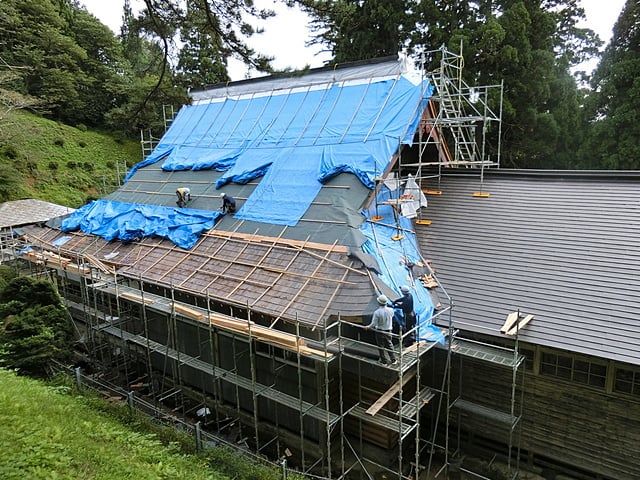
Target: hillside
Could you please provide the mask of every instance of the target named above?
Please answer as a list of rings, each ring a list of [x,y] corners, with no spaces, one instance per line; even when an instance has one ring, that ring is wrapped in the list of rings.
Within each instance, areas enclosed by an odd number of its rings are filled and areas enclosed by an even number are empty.
[[[139,141],[115,137],[104,133],[89,131],[82,126],[75,128],[52,121],[24,111],[5,114],[0,123],[0,201],[34,198],[76,208],[93,198],[100,197],[115,189],[127,168],[141,160],[141,150]]]

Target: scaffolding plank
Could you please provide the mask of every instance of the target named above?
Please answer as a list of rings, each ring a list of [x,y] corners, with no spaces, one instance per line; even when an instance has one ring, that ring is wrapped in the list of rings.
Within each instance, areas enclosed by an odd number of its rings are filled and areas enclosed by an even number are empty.
[[[470,357],[485,361],[510,367],[514,367],[519,365],[524,360],[524,356],[517,354],[515,351],[507,350],[490,345],[482,344],[458,338],[454,342],[452,349],[452,353]]]
[[[478,415],[513,427],[519,418],[510,414],[493,409],[489,407],[458,398],[451,404],[451,408],[455,408],[468,413]]]
[[[429,387],[425,387],[412,399],[405,403],[402,407],[400,412],[403,417],[413,417],[424,405],[428,404],[431,399],[435,396],[435,392]]]
[[[300,411],[302,415],[309,415],[317,420],[331,424],[335,423],[340,418],[335,414],[315,405],[258,383],[254,383],[249,379],[178,351],[142,336],[131,333],[112,326],[103,326],[101,331],[115,337],[138,345],[177,361],[182,364],[187,365],[204,373],[211,374],[216,378],[223,380],[253,392],[257,395],[270,399],[277,403],[285,405],[295,410]]]
[[[357,405],[349,411],[349,414],[369,423],[379,426],[392,431],[399,432],[402,437],[411,431],[414,425],[409,423],[399,421],[399,420],[382,415],[370,416],[362,406]]]

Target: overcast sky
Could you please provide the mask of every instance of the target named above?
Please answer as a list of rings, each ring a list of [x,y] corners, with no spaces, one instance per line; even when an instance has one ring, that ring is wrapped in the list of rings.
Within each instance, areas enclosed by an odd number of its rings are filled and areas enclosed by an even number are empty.
[[[318,48],[305,47],[305,43],[308,39],[307,18],[301,11],[284,7],[280,2],[276,8],[273,0],[257,0],[256,4],[266,8],[272,8],[278,12],[277,17],[268,21],[264,26],[265,32],[250,39],[249,44],[260,53],[275,57],[274,68],[302,68],[308,64],[312,67],[319,67],[329,58],[328,54],[320,52]],[[585,10],[587,19],[585,26],[594,30],[604,42],[608,42],[611,36],[612,28],[625,4],[625,0],[582,0],[581,4]],[[115,33],[119,33],[122,17],[123,0],[80,0],[90,12],[111,28]],[[246,71],[239,61],[229,63],[229,73],[233,81],[245,78]],[[143,0],[131,0],[131,7],[135,10],[143,5]],[[594,68],[597,62],[592,62],[579,68],[587,70]]]

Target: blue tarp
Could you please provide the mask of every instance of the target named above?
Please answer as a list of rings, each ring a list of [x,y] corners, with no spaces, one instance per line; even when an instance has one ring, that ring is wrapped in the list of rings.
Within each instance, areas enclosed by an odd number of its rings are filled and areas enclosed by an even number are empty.
[[[209,211],[127,203],[104,200],[97,200],[89,203],[74,212],[62,222],[61,229],[66,232],[81,229],[84,233],[98,235],[108,241],[118,239],[124,242],[135,240],[150,236],[156,236],[168,239],[178,246],[187,249],[193,247],[201,233],[213,228],[217,219],[224,214],[218,211]]]
[[[417,263],[422,261],[412,230],[412,221],[399,215],[400,232],[395,226],[396,220],[392,205],[379,205],[375,214],[384,217],[377,222],[365,222],[360,229],[368,239],[363,246],[363,251],[374,256],[377,260],[381,270],[378,276],[383,282],[397,293],[397,297],[389,300],[394,300],[402,296],[399,288],[403,285],[409,285],[406,277],[410,274],[407,263]],[[445,338],[440,329],[431,324],[430,320],[435,310],[429,291],[419,280],[410,285],[414,303],[414,308],[417,319],[417,338],[444,343]],[[382,202],[391,198],[398,198],[398,193],[389,191],[384,185],[379,192],[378,203]],[[405,238],[393,241],[392,237],[400,234]],[[364,211],[365,217],[370,218],[370,212]]]
[[[197,170],[211,168],[227,171],[216,183],[217,189],[229,182],[244,183],[267,174],[238,213],[236,218],[293,226],[299,221],[313,201],[322,183],[342,172],[354,173],[369,189],[374,187],[373,179],[385,171],[400,145],[411,143],[431,88],[426,81],[413,81],[407,76],[396,75],[355,82],[346,81],[272,92],[214,99],[206,103],[183,107],[150,157],[132,169],[127,178],[137,169],[164,158],[163,170]],[[297,175],[298,182],[291,182],[291,174]]]

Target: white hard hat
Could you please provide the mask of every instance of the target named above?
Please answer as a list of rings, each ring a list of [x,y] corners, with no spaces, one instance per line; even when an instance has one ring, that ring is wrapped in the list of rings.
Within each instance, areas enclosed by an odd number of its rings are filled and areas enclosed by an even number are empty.
[[[410,287],[406,285],[402,285],[404,286],[401,286],[401,292],[405,293],[409,293],[410,291]]]
[[[224,197],[225,195],[225,193],[220,193],[220,197]]]
[[[381,305],[386,305],[388,301],[388,299],[385,295],[381,295],[377,297],[377,302]]]

